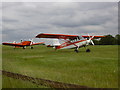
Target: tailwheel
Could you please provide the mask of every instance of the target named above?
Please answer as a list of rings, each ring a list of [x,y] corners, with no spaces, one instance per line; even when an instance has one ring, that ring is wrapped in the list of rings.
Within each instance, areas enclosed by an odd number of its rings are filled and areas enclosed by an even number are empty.
[[[33,47],[30,48],[33,49]]]
[[[90,52],[91,50],[90,49],[86,49],[86,52]]]

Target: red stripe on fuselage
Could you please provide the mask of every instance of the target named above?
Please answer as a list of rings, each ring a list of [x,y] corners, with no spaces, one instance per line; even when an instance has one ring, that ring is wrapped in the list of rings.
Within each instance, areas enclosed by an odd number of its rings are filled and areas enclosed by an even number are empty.
[[[87,39],[78,41],[71,43],[73,42],[67,42],[63,43],[59,46],[56,47],[56,49],[60,49],[64,47],[70,46],[71,45],[75,45],[77,47],[76,43],[82,42],[88,40]]]

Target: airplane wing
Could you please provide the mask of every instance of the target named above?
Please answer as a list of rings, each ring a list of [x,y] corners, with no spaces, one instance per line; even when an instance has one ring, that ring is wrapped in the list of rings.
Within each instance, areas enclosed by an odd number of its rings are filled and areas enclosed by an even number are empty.
[[[51,38],[64,39],[73,39],[79,36],[77,35],[71,35],[59,34],[52,34],[42,33],[40,34],[39,34],[35,37],[38,38]]]
[[[39,42],[41,43],[36,43],[30,45],[35,45],[44,44],[44,42]]]
[[[95,36],[93,37],[95,38],[101,38],[106,36]],[[85,36],[83,35],[82,37],[87,38],[92,37],[94,36]]]
[[[21,45],[17,43],[18,44],[10,43],[1,43],[4,45],[15,46],[23,47],[25,45]]]

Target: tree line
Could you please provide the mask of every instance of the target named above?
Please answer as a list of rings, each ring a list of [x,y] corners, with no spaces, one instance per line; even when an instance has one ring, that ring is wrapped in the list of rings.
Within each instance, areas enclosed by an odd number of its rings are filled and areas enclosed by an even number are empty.
[[[110,35],[105,35],[105,37],[100,39],[100,40],[95,39],[92,41],[96,44],[94,45],[120,45],[120,34],[118,34],[114,36],[113,36],[109,34]]]

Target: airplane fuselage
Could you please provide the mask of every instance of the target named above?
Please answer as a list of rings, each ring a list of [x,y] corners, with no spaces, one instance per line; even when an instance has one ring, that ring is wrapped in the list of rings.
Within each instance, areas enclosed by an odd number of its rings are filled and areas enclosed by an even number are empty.
[[[84,40],[78,40],[74,42],[68,41],[64,43],[63,43],[55,48],[58,49],[64,49],[75,48],[79,48],[87,45],[87,39],[82,39]]]

